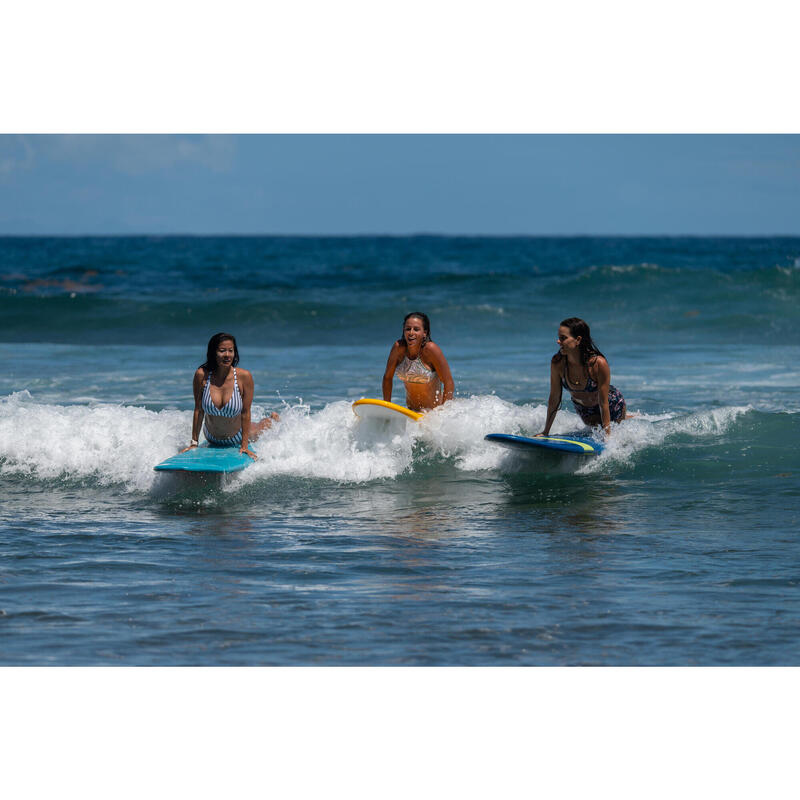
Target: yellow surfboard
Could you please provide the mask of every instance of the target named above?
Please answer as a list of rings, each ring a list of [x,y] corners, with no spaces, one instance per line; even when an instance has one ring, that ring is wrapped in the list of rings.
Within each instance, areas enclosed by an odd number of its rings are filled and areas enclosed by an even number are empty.
[[[352,403],[353,412],[360,418],[365,419],[375,419],[388,420],[404,418],[416,421],[422,418],[423,414],[384,400],[368,398],[363,398]]]

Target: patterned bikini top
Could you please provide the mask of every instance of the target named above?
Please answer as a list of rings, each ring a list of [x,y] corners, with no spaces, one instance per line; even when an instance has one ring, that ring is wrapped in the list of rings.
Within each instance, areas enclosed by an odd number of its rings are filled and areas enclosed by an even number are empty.
[[[579,392],[594,392],[598,390],[598,385],[587,372],[587,382],[585,388],[579,388],[570,386],[566,377],[566,365],[564,371],[562,374],[562,384],[570,393]]]
[[[397,377],[405,383],[426,384],[436,380],[438,377],[435,370],[429,369],[423,362],[419,355],[414,359],[409,359],[407,355],[400,364],[396,372]]]
[[[587,381],[585,387],[582,388],[570,386],[567,377],[567,363],[565,362],[561,380],[562,386],[567,389],[571,396],[573,403],[577,403],[584,406],[592,406],[597,405],[599,401],[598,384],[589,374],[587,364]],[[577,393],[587,394],[590,396],[579,399],[574,396]]]

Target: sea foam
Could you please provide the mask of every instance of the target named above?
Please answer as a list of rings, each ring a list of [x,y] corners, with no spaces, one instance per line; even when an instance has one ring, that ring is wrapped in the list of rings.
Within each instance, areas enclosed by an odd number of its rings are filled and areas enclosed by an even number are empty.
[[[484,440],[486,433],[534,435],[544,428],[546,405],[515,405],[490,394],[456,399],[426,414],[420,421],[383,424],[356,418],[348,401],[335,401],[316,411],[303,402],[281,408],[281,420],[251,446],[259,458],[252,467],[234,477],[233,486],[263,481],[278,475],[356,483],[393,478],[430,463],[448,463],[461,472],[506,469],[515,463],[508,451]],[[34,480],[61,480],[121,486],[125,491],[148,492],[158,480],[153,466],[186,446],[189,438],[192,411],[169,409],[156,412],[139,407],[109,404],[57,405],[38,402],[25,390],[0,400],[0,474]],[[601,457],[575,461],[572,471],[589,472],[629,463],[643,449],[660,446],[675,435],[703,438],[724,433],[750,407],[724,407],[684,414],[639,415],[614,428]],[[606,439],[601,430],[587,431],[573,412],[561,410],[552,429],[552,434],[580,433]],[[256,420],[268,411],[254,404],[253,415]]]

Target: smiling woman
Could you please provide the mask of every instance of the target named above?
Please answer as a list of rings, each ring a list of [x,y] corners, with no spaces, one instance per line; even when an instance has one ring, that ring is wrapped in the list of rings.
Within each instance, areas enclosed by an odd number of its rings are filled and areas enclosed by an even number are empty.
[[[409,409],[416,411],[427,411],[453,398],[454,384],[448,363],[441,350],[430,338],[430,325],[427,315],[420,312],[412,312],[404,318],[402,337],[395,342],[391,349],[382,383],[383,397],[384,401],[391,401],[393,378],[395,374],[406,384],[406,404]]]
[[[551,359],[551,384],[545,428],[539,436],[548,436],[561,402],[562,388],[566,388],[571,396],[574,407],[584,424],[591,426],[601,424],[608,435],[611,431],[610,422],[620,422],[626,418],[626,402],[618,389],[610,384],[610,368],[606,359],[596,346],[591,337],[589,325],[581,318],[573,317],[562,321],[559,327],[557,339],[560,351]]]
[[[235,368],[240,360],[235,336],[222,332],[212,336],[208,343],[206,361],[196,371],[193,383],[195,406],[193,417],[191,444],[184,451],[198,446],[199,435],[201,427],[210,445],[218,447],[239,447],[239,451],[256,459],[256,455],[248,449],[249,440],[254,440],[279,417],[275,412],[263,419],[251,429],[250,411],[254,390],[253,378],[248,370]]]

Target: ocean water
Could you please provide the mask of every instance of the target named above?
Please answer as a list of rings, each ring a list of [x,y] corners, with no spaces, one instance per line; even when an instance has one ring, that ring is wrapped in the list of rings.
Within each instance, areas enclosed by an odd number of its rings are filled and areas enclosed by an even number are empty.
[[[800,238],[153,238],[0,238],[0,665],[795,665],[800,663]],[[483,440],[488,432],[533,434],[543,427],[557,324],[568,315],[585,317],[635,418],[615,428],[602,457],[517,457]],[[223,329],[237,335],[242,365],[255,375],[254,417],[276,409],[283,419],[254,446],[260,460],[246,471],[220,482],[156,473],[152,467],[188,443],[192,411],[191,380],[211,335]],[[407,311],[425,310],[455,376],[456,398],[418,423],[385,432],[358,424],[350,404],[361,396],[378,397],[386,358]],[[583,426],[566,401],[553,432],[579,432]]]

